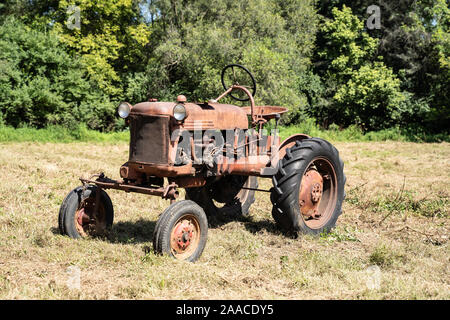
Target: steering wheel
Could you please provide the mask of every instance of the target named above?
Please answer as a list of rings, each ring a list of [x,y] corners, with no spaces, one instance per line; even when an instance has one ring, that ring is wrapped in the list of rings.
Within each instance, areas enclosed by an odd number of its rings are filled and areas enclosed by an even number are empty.
[[[255,80],[253,76],[248,69],[241,65],[237,64],[229,64],[222,70],[221,79],[222,84],[225,90],[227,90],[233,85],[238,85],[247,88],[251,93],[253,97],[256,92],[256,84]],[[250,97],[245,98],[241,98],[237,96],[234,96],[230,91],[229,95],[234,99],[240,101],[246,101],[250,100]],[[249,87],[248,83],[249,84],[248,80],[250,80],[251,84]]]

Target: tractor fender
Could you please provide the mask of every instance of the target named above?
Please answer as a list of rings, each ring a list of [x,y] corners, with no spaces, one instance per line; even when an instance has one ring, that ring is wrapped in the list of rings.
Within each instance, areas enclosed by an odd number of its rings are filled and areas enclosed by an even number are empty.
[[[308,135],[304,134],[294,134],[287,138],[280,144],[278,148],[278,152],[275,152],[272,154],[271,165],[272,168],[278,168],[278,164],[279,160],[283,159],[286,153],[286,149],[293,147],[296,143],[298,141],[303,141],[301,140],[312,138]]]

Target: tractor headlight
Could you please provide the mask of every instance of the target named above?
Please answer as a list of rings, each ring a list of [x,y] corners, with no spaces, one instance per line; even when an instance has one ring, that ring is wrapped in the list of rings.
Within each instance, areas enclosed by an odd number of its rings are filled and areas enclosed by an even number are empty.
[[[126,118],[129,116],[131,109],[131,105],[128,103],[124,102],[120,104],[118,108],[118,113],[120,117],[125,119]]]
[[[186,118],[187,114],[185,106],[181,104],[177,104],[174,108],[173,110],[173,114],[174,118],[178,121],[182,121]]]

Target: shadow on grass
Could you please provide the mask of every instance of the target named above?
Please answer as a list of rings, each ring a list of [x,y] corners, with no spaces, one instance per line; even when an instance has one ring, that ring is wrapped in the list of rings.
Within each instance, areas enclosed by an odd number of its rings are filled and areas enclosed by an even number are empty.
[[[155,229],[156,221],[141,219],[132,222],[128,221],[120,222],[113,224],[112,229],[108,233],[105,238],[108,241],[115,243],[124,243],[122,244],[139,243],[152,242],[154,229]]]
[[[278,228],[274,221],[267,220],[253,221],[252,219],[248,219],[248,221],[244,222],[244,227],[245,225],[246,230],[254,234],[258,233],[263,230],[276,235],[283,235],[282,231]]]
[[[215,217],[208,217],[208,223],[210,228],[220,228],[225,225],[231,222],[237,221],[243,224],[246,230],[254,234],[258,233],[263,230],[276,235],[281,235],[283,234],[279,229],[275,222],[270,220],[262,220],[256,221],[251,217],[246,217],[238,216],[240,217],[232,216],[219,216]]]
[[[136,221],[126,221],[122,222],[114,223],[111,229],[104,234],[100,235],[94,235],[90,237],[94,238],[99,239],[113,243],[132,244],[152,242],[154,229],[155,229],[156,221],[152,221],[143,219],[140,219]],[[53,227],[50,229],[53,234],[61,234],[60,230],[56,227]]]
[[[53,234],[57,235],[61,235],[61,233],[58,227],[51,227],[50,230]]]
[[[147,243],[153,241],[153,235],[156,225],[156,221],[141,219],[134,221],[123,221],[113,224],[112,229],[105,234],[92,236],[93,238],[100,239],[113,243],[130,244]],[[241,222],[246,230],[254,234],[256,234],[263,230],[276,235],[284,235],[282,233],[273,221],[267,220],[254,221],[252,217],[215,216],[208,218],[208,228],[220,228],[229,223],[236,221]],[[52,227],[51,230],[53,234],[61,234],[58,227]]]

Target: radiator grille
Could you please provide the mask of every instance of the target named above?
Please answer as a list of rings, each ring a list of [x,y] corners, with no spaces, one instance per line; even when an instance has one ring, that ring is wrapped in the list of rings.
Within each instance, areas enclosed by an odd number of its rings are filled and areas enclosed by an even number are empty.
[[[156,164],[168,164],[169,133],[169,116],[160,116],[138,115],[130,115],[130,140],[129,161]]]

